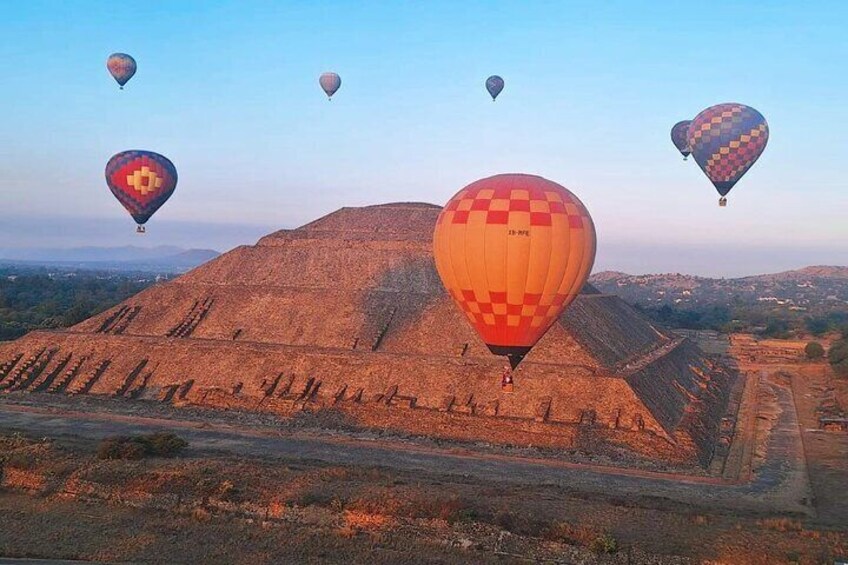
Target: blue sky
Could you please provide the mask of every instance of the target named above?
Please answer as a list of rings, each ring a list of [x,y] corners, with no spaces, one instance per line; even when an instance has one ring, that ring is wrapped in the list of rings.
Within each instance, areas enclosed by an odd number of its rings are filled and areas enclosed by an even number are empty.
[[[406,200],[442,203],[469,181],[501,172],[537,173],[569,187],[587,204],[599,228],[599,268],[732,274],[784,269],[811,263],[848,263],[844,148],[848,45],[841,27],[848,18],[845,2],[193,2],[49,2],[0,0],[0,103],[4,116],[0,137],[0,224],[4,246],[166,244],[224,248],[251,241],[266,230],[299,225],[342,206]],[[670,126],[710,105],[730,101],[753,105],[768,119],[772,135],[764,155],[730,194],[730,207],[719,210],[715,191],[693,162],[683,163],[668,139]],[[107,190],[102,171],[111,154],[130,148],[151,149],[170,157],[181,175],[175,195],[150,222],[144,241],[133,235],[133,223]],[[137,74],[122,92],[105,71],[105,58],[113,51],[129,52],[139,61]],[[344,84],[330,103],[316,85],[319,73],[338,71]],[[494,104],[482,86],[488,75],[503,75],[507,87]]]

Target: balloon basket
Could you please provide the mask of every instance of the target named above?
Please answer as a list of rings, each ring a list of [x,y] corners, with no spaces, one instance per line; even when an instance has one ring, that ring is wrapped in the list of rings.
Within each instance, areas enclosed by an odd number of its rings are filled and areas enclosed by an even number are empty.
[[[137,225],[136,233],[140,234],[144,234],[146,233],[146,229],[145,226],[139,225],[138,227]]]
[[[726,207],[727,205],[727,200],[725,197],[721,197],[719,201],[719,206],[722,207]]]
[[[502,392],[507,393],[513,393],[514,391],[514,385],[513,383],[510,383],[506,384],[502,384]]]

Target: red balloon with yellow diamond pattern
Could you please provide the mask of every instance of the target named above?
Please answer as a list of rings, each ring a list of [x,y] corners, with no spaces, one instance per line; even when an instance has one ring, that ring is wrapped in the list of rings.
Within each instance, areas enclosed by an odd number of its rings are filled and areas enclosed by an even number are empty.
[[[582,202],[565,187],[541,177],[523,174],[501,174],[474,182],[461,190],[446,204],[438,219],[434,234],[434,253],[437,270],[445,287],[492,353],[508,356],[513,369],[558,318],[564,309],[577,297],[587,280],[595,259],[596,239],[593,221]]]
[[[107,183],[111,191],[140,226],[147,222],[152,215],[167,201],[174,192],[177,182],[177,172],[172,162],[165,157],[155,152],[139,150],[129,150],[114,155],[107,163],[105,172]]]

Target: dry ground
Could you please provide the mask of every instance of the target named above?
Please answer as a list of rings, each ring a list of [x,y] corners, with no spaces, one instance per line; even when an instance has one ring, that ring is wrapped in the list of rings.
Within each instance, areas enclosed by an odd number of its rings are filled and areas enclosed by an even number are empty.
[[[711,561],[727,563],[821,562],[848,551],[847,534],[818,528],[813,520],[728,512],[693,511],[684,505],[661,500],[582,495],[560,487],[501,485],[427,473],[404,473],[373,466],[336,466],[296,459],[270,461],[207,455],[137,461],[103,461],[95,458],[93,442],[79,441],[58,444],[10,437],[4,440],[4,490],[0,497],[0,555],[31,556],[115,561],[264,563],[318,560],[333,562],[462,562],[539,560],[565,562],[667,563]]]
[[[827,390],[842,387],[823,364],[810,364],[791,354],[796,345],[743,342],[732,349],[743,371],[756,375],[739,434],[739,471],[751,470],[751,477],[662,475],[646,469],[615,469],[585,461],[577,463],[472,448],[321,432],[309,428],[278,431],[231,417],[217,424],[196,420],[175,421],[165,412],[152,419],[114,412],[72,414],[67,408],[0,403],[0,430],[7,430],[0,443],[0,555],[164,563],[394,562],[729,563],[829,563],[848,554],[848,434],[817,431],[815,410]],[[189,450],[179,458],[105,462],[94,455],[99,439],[111,433],[132,433],[170,427],[189,440]],[[22,436],[9,431],[16,427],[28,432]]]
[[[848,526],[848,470],[848,432],[829,432],[819,429],[819,408],[834,399],[843,411],[848,410],[848,379],[837,377],[825,360],[815,362],[804,359],[803,349],[810,339],[753,341],[749,336],[742,336],[734,341],[733,354],[739,361],[739,370],[758,373],[787,383],[791,386],[793,401],[795,405],[816,516],[820,522],[843,528]],[[821,340],[827,348],[833,340],[832,336]]]

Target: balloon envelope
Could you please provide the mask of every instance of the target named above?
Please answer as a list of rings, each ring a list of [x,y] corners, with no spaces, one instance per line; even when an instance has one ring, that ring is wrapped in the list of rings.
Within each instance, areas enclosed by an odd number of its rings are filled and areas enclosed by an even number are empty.
[[[172,162],[162,155],[150,151],[130,150],[115,154],[107,163],[105,172],[107,184],[112,192],[139,225],[143,225],[172,195],[177,183],[177,172]]]
[[[689,146],[688,133],[691,120],[683,120],[674,125],[671,130],[671,138],[673,143],[684,158],[684,159],[689,156],[691,152]]]
[[[492,353],[508,356],[514,368],[580,292],[590,273],[595,257],[596,241],[594,225],[588,211],[575,195],[558,184],[537,176],[518,174],[502,174],[477,181],[460,190],[446,205],[439,216],[434,233],[434,253],[437,270],[445,287]]]
[[[494,75],[489,77],[486,81],[486,88],[489,93],[494,101],[503,89],[504,87],[504,81],[499,75]]]
[[[697,115],[689,127],[689,144],[693,157],[722,197],[726,195],[762,154],[768,141],[769,131],[765,118],[755,109],[742,104],[727,103],[709,107]]]
[[[122,53],[113,53],[107,60],[107,69],[116,81],[122,88],[135,74],[137,67],[136,62],[130,55]]]
[[[330,99],[337,92],[341,84],[341,80],[338,74],[332,72],[322,73],[319,79],[319,83],[321,87]]]

